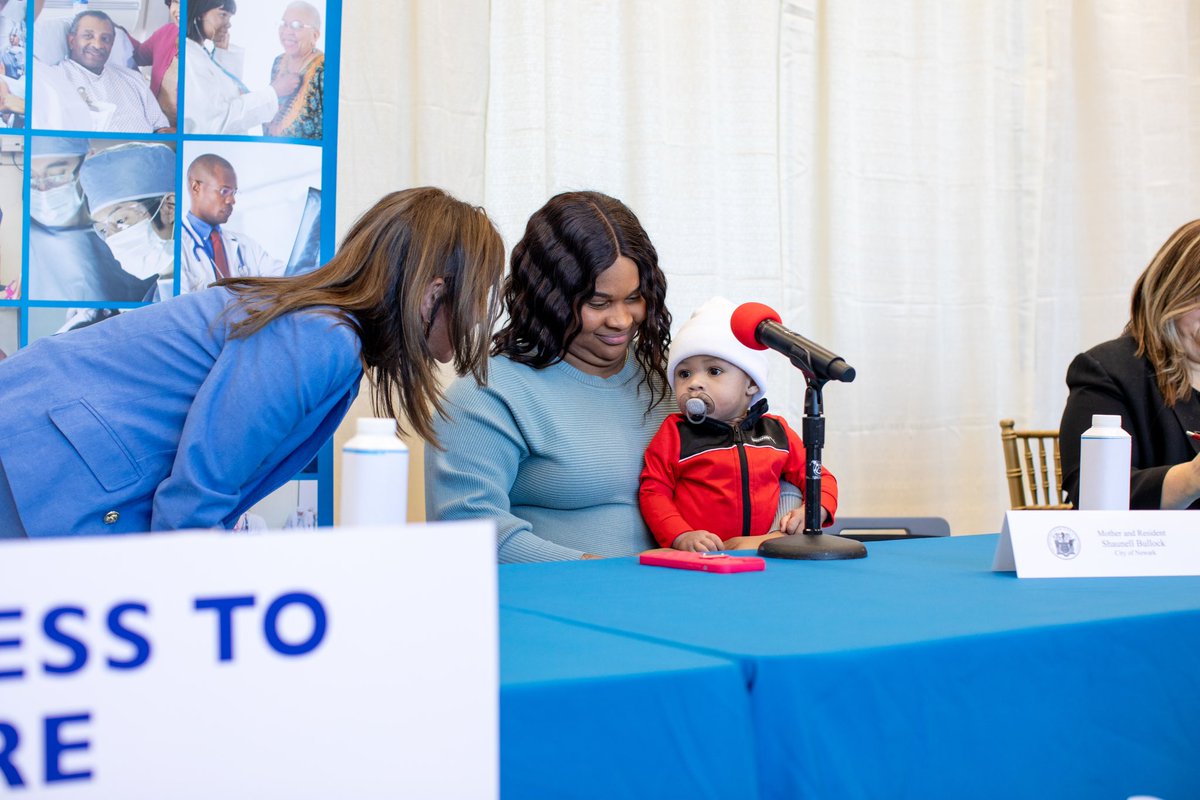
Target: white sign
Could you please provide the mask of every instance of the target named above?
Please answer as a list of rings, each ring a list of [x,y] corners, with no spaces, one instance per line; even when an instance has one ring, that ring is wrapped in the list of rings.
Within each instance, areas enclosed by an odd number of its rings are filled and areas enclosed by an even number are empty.
[[[75,798],[297,798],[496,797],[498,793],[498,670],[495,535],[492,522],[475,522],[360,530],[340,529],[249,535],[211,533],[6,541],[0,548],[0,796]]]
[[[1119,577],[1200,575],[1200,516],[1192,511],[1027,511],[1007,511],[993,562],[993,571],[1016,571],[1020,578],[1077,577]]]

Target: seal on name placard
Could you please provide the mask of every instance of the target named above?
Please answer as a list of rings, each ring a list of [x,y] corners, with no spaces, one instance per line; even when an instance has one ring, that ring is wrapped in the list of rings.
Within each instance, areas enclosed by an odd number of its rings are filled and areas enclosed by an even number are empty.
[[[1077,534],[1070,528],[1063,526],[1056,526],[1050,530],[1047,540],[1048,545],[1051,551],[1056,557],[1066,560],[1072,559],[1079,555],[1080,549],[1080,540]]]

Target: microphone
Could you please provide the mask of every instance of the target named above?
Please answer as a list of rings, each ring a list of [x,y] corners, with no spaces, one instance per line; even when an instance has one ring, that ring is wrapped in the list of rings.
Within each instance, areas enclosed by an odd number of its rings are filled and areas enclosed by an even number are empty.
[[[823,347],[807,339],[782,325],[780,316],[772,308],[760,303],[744,303],[736,308],[731,317],[731,329],[735,337],[745,346],[759,350],[770,348],[785,355],[797,365],[810,364],[813,378],[849,382],[854,380],[856,372],[845,360]]]

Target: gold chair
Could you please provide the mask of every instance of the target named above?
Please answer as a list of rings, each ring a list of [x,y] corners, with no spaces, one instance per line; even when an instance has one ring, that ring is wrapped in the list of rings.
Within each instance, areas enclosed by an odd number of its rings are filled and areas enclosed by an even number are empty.
[[[1049,510],[1074,508],[1067,500],[1062,485],[1062,471],[1057,430],[1015,430],[1013,419],[1000,420],[1001,436],[1012,510],[1040,509]]]

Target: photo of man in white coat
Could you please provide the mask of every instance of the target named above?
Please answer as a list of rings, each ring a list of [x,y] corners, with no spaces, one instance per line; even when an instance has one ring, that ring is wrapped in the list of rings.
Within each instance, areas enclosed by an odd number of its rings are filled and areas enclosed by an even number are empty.
[[[282,276],[286,271],[286,262],[272,256],[250,237],[224,227],[234,210],[238,188],[237,174],[228,160],[215,154],[205,153],[194,159],[187,169],[187,177],[190,207],[182,221],[183,239],[181,246],[183,265],[181,292],[186,293],[205,288],[221,277]]]

